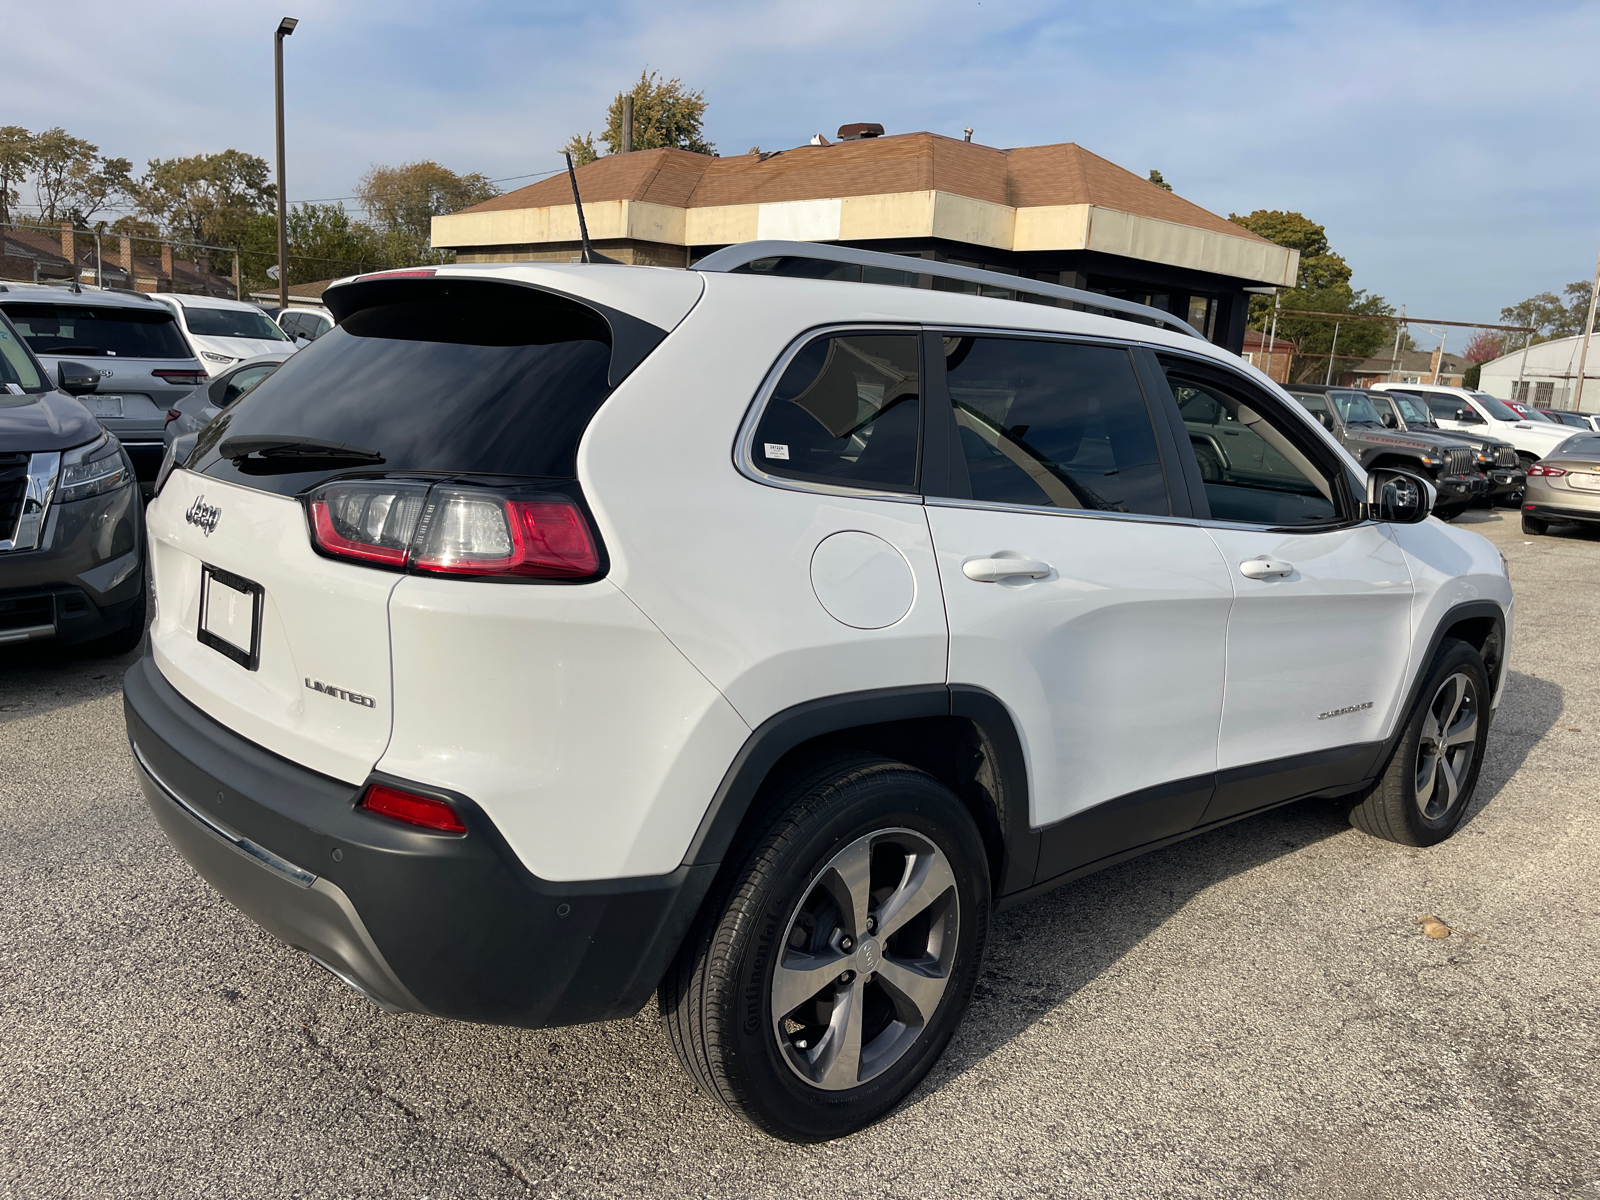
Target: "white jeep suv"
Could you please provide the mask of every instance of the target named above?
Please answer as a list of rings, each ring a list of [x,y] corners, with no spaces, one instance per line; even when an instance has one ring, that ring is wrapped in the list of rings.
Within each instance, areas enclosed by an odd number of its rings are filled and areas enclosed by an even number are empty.
[[[779,1137],[813,1141],[855,1130],[898,1104],[938,1059],[974,991],[991,913],[1102,867],[1297,798],[1345,798],[1361,829],[1415,847],[1448,837],[1469,805],[1503,678],[1514,610],[1503,560],[1485,539],[1429,518],[1430,485],[1396,470],[1367,473],[1266,378],[1162,312],[1091,294],[914,259],[939,288],[873,285],[861,277],[907,280],[907,260],[840,248],[760,242],[728,249],[687,271],[600,265],[462,265],[352,278],[326,292],[338,325],[205,427],[185,468],[169,469],[147,514],[158,606],[147,655],[126,675],[126,719],[144,795],[177,849],[237,907],[387,1008],[530,1028],[628,1017],[656,993],[668,1036],[690,1075],[723,1105]],[[1201,476],[1183,411],[1213,405],[1230,414],[1228,460]],[[980,286],[1029,292],[1030,305],[948,289]]]

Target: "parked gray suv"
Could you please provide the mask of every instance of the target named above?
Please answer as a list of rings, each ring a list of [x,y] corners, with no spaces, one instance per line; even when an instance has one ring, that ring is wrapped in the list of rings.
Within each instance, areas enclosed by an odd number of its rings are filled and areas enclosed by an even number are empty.
[[[81,399],[91,415],[120,440],[142,485],[152,485],[163,455],[162,433],[168,410],[209,378],[169,307],[141,294],[100,289],[10,283],[0,285],[0,306],[43,365],[51,382]],[[77,363],[90,369],[75,370]]]
[[[1470,446],[1433,432],[1399,431],[1384,421],[1368,390],[1314,384],[1289,386],[1289,394],[1331,432],[1366,469],[1381,466],[1411,470],[1432,480],[1438,495],[1432,512],[1443,520],[1451,520],[1488,492],[1489,484],[1478,468],[1477,457]]]

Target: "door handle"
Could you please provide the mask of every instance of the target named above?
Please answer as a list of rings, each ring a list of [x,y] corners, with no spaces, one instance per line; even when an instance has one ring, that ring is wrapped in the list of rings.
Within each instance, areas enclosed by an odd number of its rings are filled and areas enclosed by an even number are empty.
[[[1009,577],[1025,576],[1037,579],[1047,578],[1053,570],[1048,563],[1027,558],[1000,555],[995,557],[972,559],[964,563],[962,569],[967,578],[980,582],[996,582]]]
[[[1240,572],[1248,578],[1261,580],[1288,577],[1294,573],[1294,565],[1283,561],[1263,557],[1249,560],[1240,564]]]

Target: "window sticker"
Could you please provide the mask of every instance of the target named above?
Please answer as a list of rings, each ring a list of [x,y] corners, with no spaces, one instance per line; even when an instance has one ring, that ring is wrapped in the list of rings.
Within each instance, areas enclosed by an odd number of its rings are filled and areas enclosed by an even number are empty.
[[[789,446],[785,444],[773,443],[764,443],[764,454],[768,459],[783,460],[788,460],[790,456]]]

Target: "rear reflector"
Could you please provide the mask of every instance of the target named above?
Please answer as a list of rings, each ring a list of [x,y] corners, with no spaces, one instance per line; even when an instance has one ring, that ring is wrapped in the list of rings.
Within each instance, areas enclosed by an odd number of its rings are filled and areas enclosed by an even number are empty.
[[[400,822],[446,833],[459,834],[466,832],[466,828],[453,808],[445,802],[427,797],[419,796],[381,785],[372,785],[366,790],[359,807]]]
[[[393,568],[448,575],[580,579],[596,575],[601,567],[599,548],[584,514],[572,497],[561,494],[402,481],[339,481],[314,490],[307,499],[313,545],[324,554]]]

